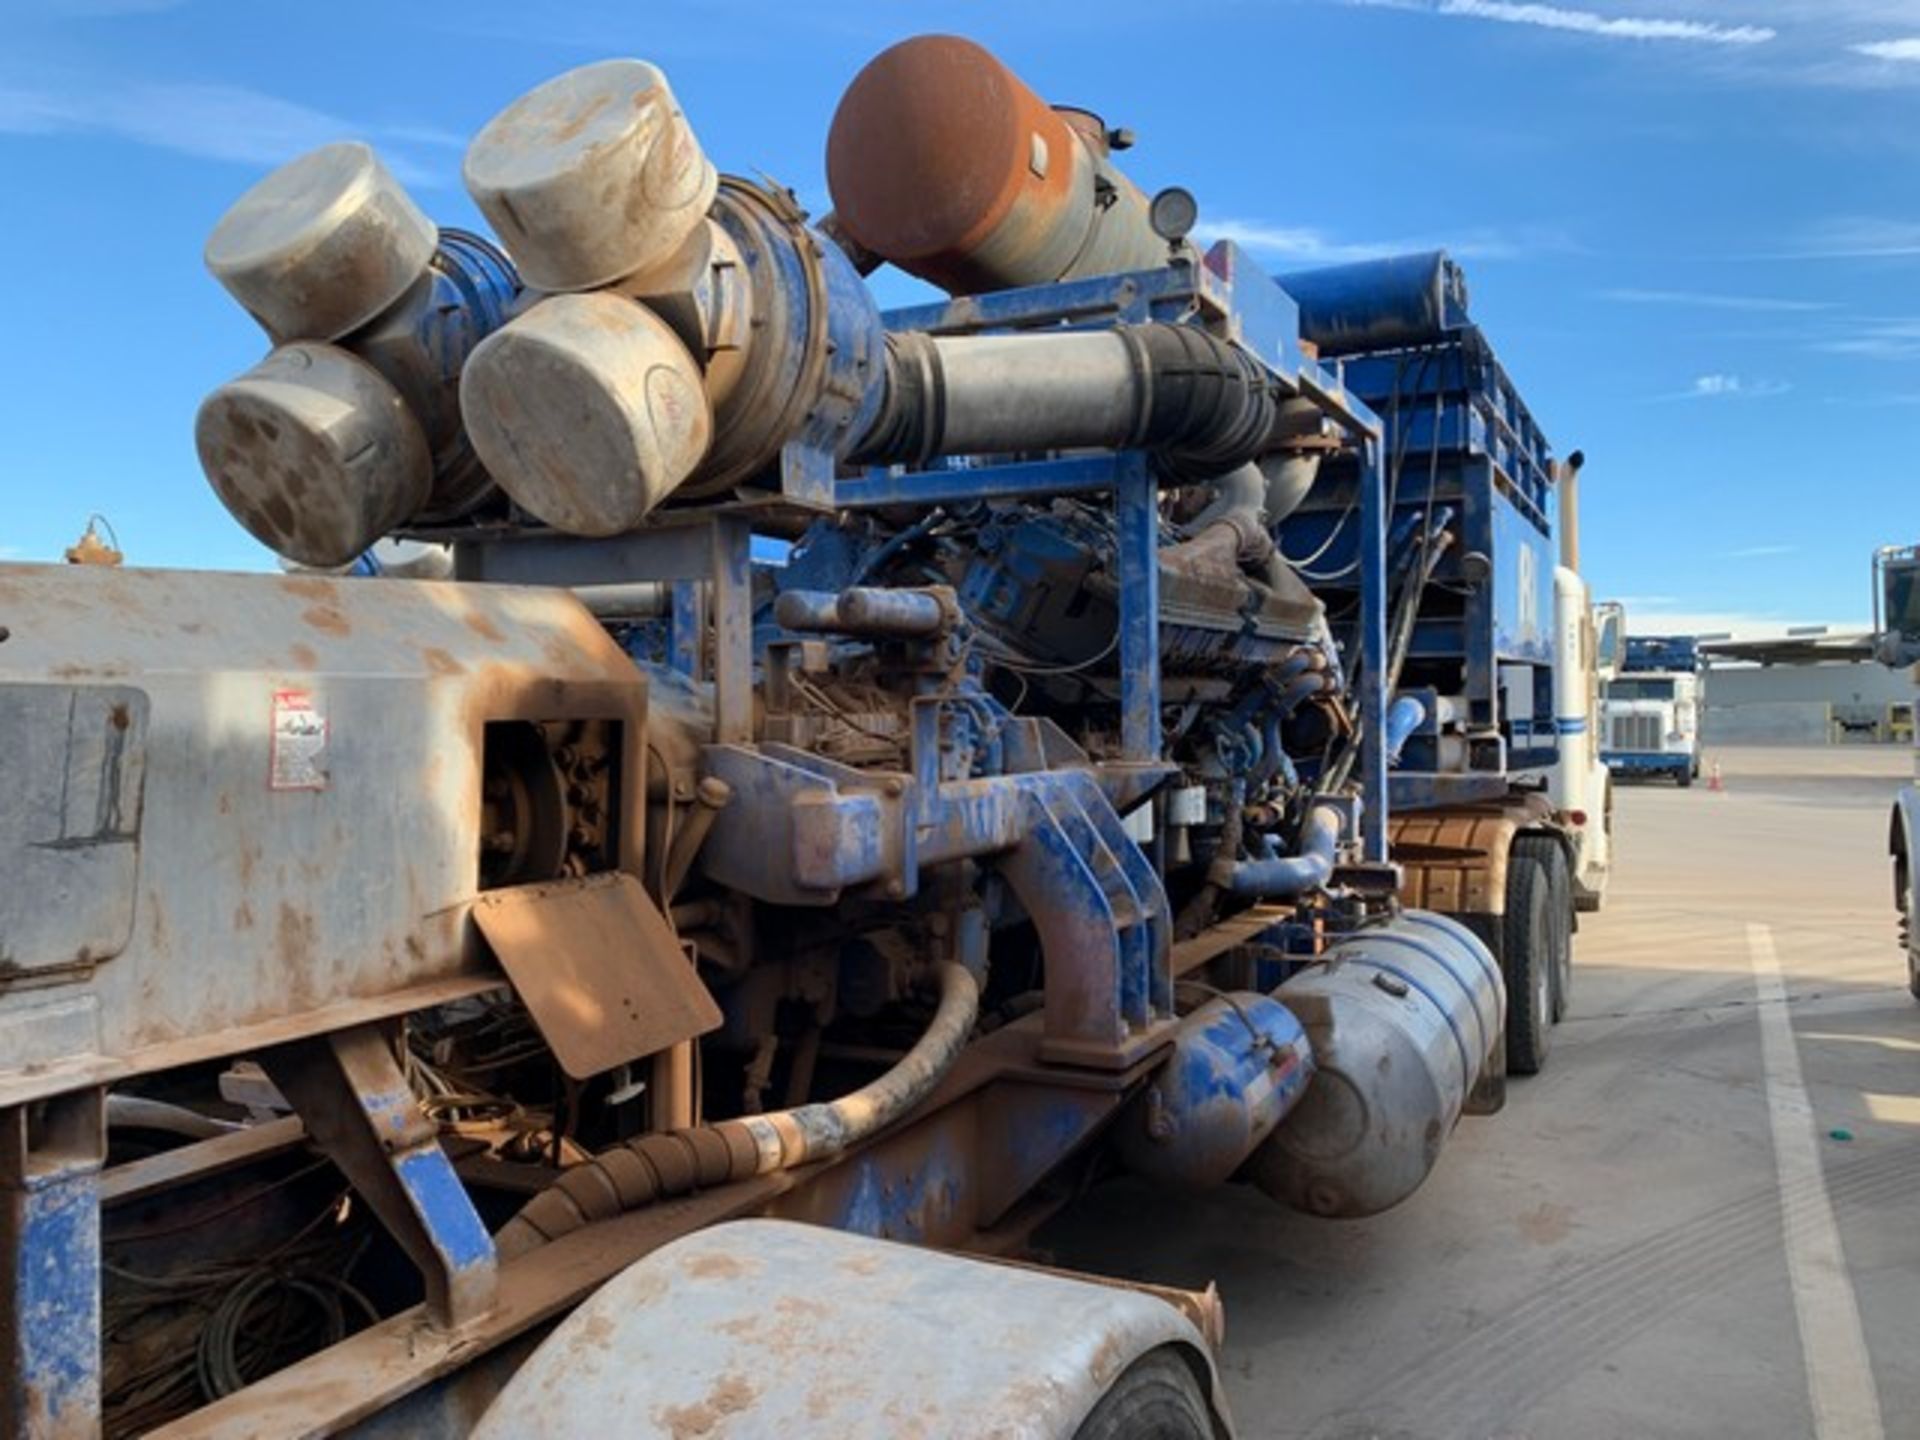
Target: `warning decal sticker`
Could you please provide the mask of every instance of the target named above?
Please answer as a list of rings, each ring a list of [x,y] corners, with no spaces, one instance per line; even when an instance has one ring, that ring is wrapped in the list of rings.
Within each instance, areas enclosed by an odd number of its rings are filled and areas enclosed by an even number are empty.
[[[328,722],[310,690],[278,690],[273,694],[269,785],[272,790],[324,790],[327,785],[325,754],[328,736]]]

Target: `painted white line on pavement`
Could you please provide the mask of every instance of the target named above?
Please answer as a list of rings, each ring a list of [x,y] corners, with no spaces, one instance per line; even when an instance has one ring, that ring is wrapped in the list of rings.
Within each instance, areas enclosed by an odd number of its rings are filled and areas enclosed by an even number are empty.
[[[1884,1429],[1864,1332],[1821,1165],[1812,1108],[1806,1091],[1773,934],[1766,925],[1748,924],[1748,942],[1757,995],[1765,1082],[1782,1210],[1785,1248],[1817,1440],[1883,1440]]]

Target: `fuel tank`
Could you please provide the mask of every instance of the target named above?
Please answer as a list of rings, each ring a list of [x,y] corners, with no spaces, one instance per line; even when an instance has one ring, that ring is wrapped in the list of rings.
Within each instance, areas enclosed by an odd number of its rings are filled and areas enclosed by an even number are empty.
[[[1477,1080],[1503,1042],[1506,995],[1498,964],[1482,942],[1460,923],[1430,912],[1407,911],[1386,925],[1366,929],[1330,947],[1322,964],[1280,986],[1274,996],[1300,1019],[1311,1042],[1317,1073],[1306,1095],[1250,1160],[1248,1174],[1264,1192],[1296,1209],[1330,1218],[1357,1218],[1380,1213],[1408,1197],[1429,1175]]]

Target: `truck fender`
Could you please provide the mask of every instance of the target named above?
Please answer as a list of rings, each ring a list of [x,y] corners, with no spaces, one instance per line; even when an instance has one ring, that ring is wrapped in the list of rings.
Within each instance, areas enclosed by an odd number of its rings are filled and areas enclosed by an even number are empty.
[[[500,1440],[532,1434],[654,1436],[718,1435],[806,1437],[985,1435],[1052,1440],[1072,1436],[1116,1379],[1149,1353],[1173,1350],[1189,1365],[1212,1410],[1215,1436],[1232,1435],[1208,1343],[1191,1319],[1167,1301],[1137,1290],[963,1257],[794,1222],[750,1219],[713,1226],[668,1244],[616,1276],[566,1319],[514,1375],[473,1432],[474,1440]]]
[[[1889,820],[1889,852],[1894,861],[1893,878],[1895,907],[1903,914],[1907,928],[1905,937],[1910,959],[1910,967],[1916,984],[1920,984],[1920,934],[1915,934],[1914,921],[1920,918],[1920,869],[1916,864],[1920,853],[1920,787],[1907,786],[1898,792]]]

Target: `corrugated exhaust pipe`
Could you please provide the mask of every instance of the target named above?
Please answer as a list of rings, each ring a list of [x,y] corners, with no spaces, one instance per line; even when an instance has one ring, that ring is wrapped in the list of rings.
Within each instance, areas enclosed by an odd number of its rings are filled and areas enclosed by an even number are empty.
[[[938,455],[994,454],[1077,448],[1147,448],[1158,452],[1177,469],[1199,476],[1217,475],[1265,455],[1283,428],[1283,406],[1259,363],[1239,348],[1195,326],[1151,323],[1100,331],[946,337],[909,333],[888,336],[887,395],[879,416],[848,456],[855,463],[922,463]]]

